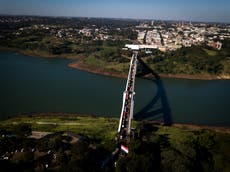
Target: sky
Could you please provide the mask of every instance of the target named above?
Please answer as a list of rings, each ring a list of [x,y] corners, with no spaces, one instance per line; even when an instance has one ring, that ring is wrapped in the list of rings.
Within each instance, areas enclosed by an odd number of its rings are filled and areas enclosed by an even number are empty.
[[[230,23],[230,0],[0,0],[0,14],[25,15],[53,16],[60,16],[83,17],[95,17],[118,18],[150,19],[161,20],[179,20],[196,21],[219,22],[225,22]]]

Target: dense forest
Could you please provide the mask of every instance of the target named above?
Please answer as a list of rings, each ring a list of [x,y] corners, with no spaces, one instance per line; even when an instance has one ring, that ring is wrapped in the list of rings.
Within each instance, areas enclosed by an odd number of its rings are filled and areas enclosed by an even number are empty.
[[[230,39],[226,39],[223,43],[223,48],[220,50],[216,50],[206,46],[200,46],[184,47],[175,51],[168,52],[164,53],[158,51],[154,51],[153,55],[146,57],[146,61],[153,69],[159,73],[170,74],[209,74],[218,75],[223,74],[230,75]]]

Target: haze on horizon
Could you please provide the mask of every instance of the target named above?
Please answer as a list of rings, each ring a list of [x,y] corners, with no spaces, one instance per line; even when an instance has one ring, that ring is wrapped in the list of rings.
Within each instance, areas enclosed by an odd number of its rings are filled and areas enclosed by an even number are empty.
[[[165,20],[180,20],[195,21],[218,22],[223,22],[230,23],[230,0],[194,0],[190,1],[184,0],[115,0],[117,1],[111,0],[19,0],[0,0],[0,14],[13,15],[28,15],[51,16],[58,16],[81,17],[95,17],[118,18],[150,19]]]

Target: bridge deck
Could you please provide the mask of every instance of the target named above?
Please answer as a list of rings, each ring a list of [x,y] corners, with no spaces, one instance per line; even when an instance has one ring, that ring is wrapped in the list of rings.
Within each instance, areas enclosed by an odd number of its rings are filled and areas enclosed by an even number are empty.
[[[129,141],[131,122],[132,117],[133,119],[134,98],[135,92],[134,93],[135,80],[137,65],[137,56],[138,52],[134,51],[131,59],[130,64],[129,72],[127,81],[126,88],[123,94],[123,101],[121,113],[118,130],[118,140],[121,144],[125,144]]]

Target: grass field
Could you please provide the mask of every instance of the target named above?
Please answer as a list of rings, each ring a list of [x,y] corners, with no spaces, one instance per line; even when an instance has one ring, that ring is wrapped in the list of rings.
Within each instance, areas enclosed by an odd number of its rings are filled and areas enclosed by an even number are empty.
[[[126,74],[128,72],[129,66],[129,62],[125,63],[113,62],[107,62],[103,60],[97,58],[96,59],[94,55],[89,55],[88,57],[84,58],[84,64],[86,64],[94,67],[98,67],[105,70],[110,71],[115,71],[120,72]]]
[[[67,114],[61,114],[44,113],[40,114],[30,115],[25,115],[7,119],[7,120],[0,121],[0,128],[9,128],[13,126],[21,123],[25,123],[30,124],[33,131],[49,132],[70,131],[81,134],[86,135],[90,137],[105,138],[111,139],[115,138],[117,131],[119,120],[118,118],[104,117],[98,117],[85,115]],[[209,127],[192,125],[188,125],[178,124],[180,126],[163,126],[159,124],[152,124],[151,121],[144,121],[157,128],[158,129],[154,133],[158,135],[167,135],[173,143],[181,140],[185,140],[185,138],[191,138],[191,132],[195,131],[204,130],[209,130],[215,132],[217,131],[223,133],[230,133],[229,128],[213,127]],[[132,120],[132,127],[135,128],[143,123],[140,121],[136,121]]]
[[[31,124],[32,130],[35,131],[53,132],[66,131],[70,131],[88,136],[88,137],[101,139],[105,140],[109,139],[113,139],[115,138],[118,125],[118,119],[113,118],[95,117],[89,116],[67,115],[37,115],[33,116],[25,116],[13,118],[6,120],[0,122],[0,126],[4,128],[8,128],[12,126],[12,125],[16,125],[22,123],[26,123]]]
[[[216,56],[218,54],[217,51],[213,50],[204,49],[205,52],[210,56]]]

